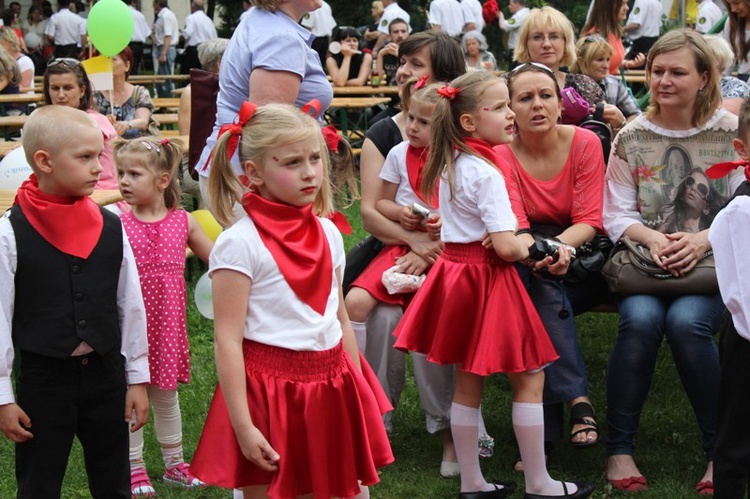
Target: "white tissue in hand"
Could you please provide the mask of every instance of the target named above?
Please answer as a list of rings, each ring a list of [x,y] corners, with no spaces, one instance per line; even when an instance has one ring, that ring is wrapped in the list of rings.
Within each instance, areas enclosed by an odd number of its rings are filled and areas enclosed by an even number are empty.
[[[407,293],[414,292],[419,289],[426,277],[426,274],[418,275],[406,274],[397,271],[398,266],[394,266],[383,272],[381,280],[386,289],[389,294]]]

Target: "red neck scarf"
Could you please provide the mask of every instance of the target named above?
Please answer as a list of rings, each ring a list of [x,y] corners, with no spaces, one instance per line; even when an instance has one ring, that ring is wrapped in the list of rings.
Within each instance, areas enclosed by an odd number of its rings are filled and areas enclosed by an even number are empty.
[[[21,208],[32,227],[48,242],[63,253],[84,259],[88,258],[99,240],[103,227],[103,216],[97,204],[89,197],[64,197],[47,194],[38,189],[38,178],[32,174],[19,188],[16,195],[16,202]]]
[[[472,137],[465,137],[464,142],[471,150],[494,165],[499,170],[500,161],[495,151],[486,141]]]
[[[353,231],[351,226],[346,218],[344,214],[338,211],[333,211],[327,218],[333,222],[333,223],[341,233],[347,235],[351,235]]]
[[[429,157],[429,153],[427,148],[418,148],[408,145],[406,153],[406,161],[407,173],[410,185],[413,191],[422,202],[437,207],[438,203],[438,189],[437,184],[431,200],[425,200],[421,191],[421,187],[424,167]]]
[[[740,159],[734,161],[719,163],[712,166],[706,170],[706,175],[711,179],[718,179],[727,175],[735,169],[740,167],[744,168],[745,179],[750,183],[750,162],[745,160]]]
[[[312,205],[300,208],[274,202],[251,192],[243,195],[242,202],[245,211],[254,223],[264,244],[268,248],[285,279],[298,298],[307,304],[320,315],[324,314],[331,289],[333,266],[328,243],[323,227],[312,212]]]

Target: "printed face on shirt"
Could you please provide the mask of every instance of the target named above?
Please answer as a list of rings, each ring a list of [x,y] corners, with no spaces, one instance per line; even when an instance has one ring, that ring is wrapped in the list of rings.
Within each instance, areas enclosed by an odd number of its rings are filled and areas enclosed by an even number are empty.
[[[556,126],[561,114],[561,101],[556,93],[555,84],[550,74],[530,71],[519,74],[513,81],[514,89],[514,95],[511,101],[511,106],[516,114],[516,124],[520,132],[546,132]]]
[[[685,47],[677,50],[660,54],[655,57],[651,69],[650,75],[651,79],[650,88],[652,99],[662,107],[669,107],[673,109],[694,109],[698,91],[704,87],[708,80],[708,74],[698,72],[694,55],[690,49]]]
[[[156,172],[145,163],[146,154],[124,154],[118,157],[117,168],[118,187],[125,201],[132,206],[153,206],[159,199],[163,200],[163,190],[170,179],[167,173],[163,180],[161,176],[157,177]]]
[[[302,207],[313,203],[323,181],[323,163],[321,149],[321,142],[318,137],[314,135],[307,139],[293,143],[276,147],[267,153],[257,165],[250,161],[246,163],[245,168],[246,174],[261,196],[272,201],[298,207]]]
[[[499,80],[490,84],[486,89],[479,104],[478,109],[471,115],[475,126],[472,136],[485,141],[492,146],[512,142],[515,128],[514,120],[515,114],[509,106],[510,100],[507,86],[503,81]]]
[[[434,112],[434,106],[417,101],[411,101],[407,115],[406,126],[407,137],[410,145],[417,148],[423,148],[429,145],[430,134],[432,119]]]
[[[399,88],[412,76],[419,78],[423,76],[428,76],[430,81],[426,83],[431,83],[432,74],[430,46],[426,45],[414,53],[402,56],[399,62],[399,66],[396,73],[396,81]]]
[[[60,146],[56,150],[48,152],[49,172],[42,173],[39,177],[40,186],[49,194],[60,196],[87,196],[92,193],[102,171],[99,159],[103,149],[103,136],[99,128],[92,123],[92,126],[74,125],[70,136],[76,138]]]
[[[750,6],[743,0],[727,0],[728,7],[732,13],[737,15],[740,19],[747,19],[750,15]]]
[[[52,104],[78,108],[80,104],[81,99],[84,94],[85,88],[79,85],[76,75],[72,73],[65,73],[49,75],[49,95]]]
[[[542,29],[534,30],[530,33],[527,41],[529,54],[531,61],[544,64],[551,68],[556,69],[564,54],[565,43],[565,39],[564,35],[549,25]]]

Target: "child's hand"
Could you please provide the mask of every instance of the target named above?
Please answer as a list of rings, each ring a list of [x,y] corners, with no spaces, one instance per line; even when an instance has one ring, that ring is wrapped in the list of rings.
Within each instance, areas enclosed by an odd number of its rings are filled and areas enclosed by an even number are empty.
[[[126,394],[125,421],[130,423],[130,432],[135,432],[144,426],[148,419],[149,405],[146,384],[135,384],[129,386]],[[132,421],[133,412],[135,412],[135,422]]]
[[[238,434],[238,442],[245,458],[246,458],[265,471],[274,471],[278,469],[278,462],[280,458],[278,454],[272,447],[257,427],[252,426],[245,435],[241,437]]]
[[[441,219],[439,214],[431,214],[427,220],[425,225],[427,232],[432,238],[434,240],[439,240],[441,231],[442,223]]]
[[[33,434],[26,429],[31,427],[31,421],[27,414],[15,403],[11,403],[0,406],[0,430],[9,439],[17,443],[21,443],[33,438]]]
[[[404,206],[401,210],[399,221],[402,227],[407,230],[411,231],[419,229],[423,220],[421,216],[413,213],[412,208],[408,206]]]

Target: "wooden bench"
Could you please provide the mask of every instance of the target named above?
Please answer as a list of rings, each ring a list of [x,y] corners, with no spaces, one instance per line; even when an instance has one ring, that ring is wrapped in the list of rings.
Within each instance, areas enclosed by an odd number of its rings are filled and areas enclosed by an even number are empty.
[[[180,98],[153,98],[152,101],[156,109],[169,109],[171,108],[175,109],[179,108],[180,102]]]

